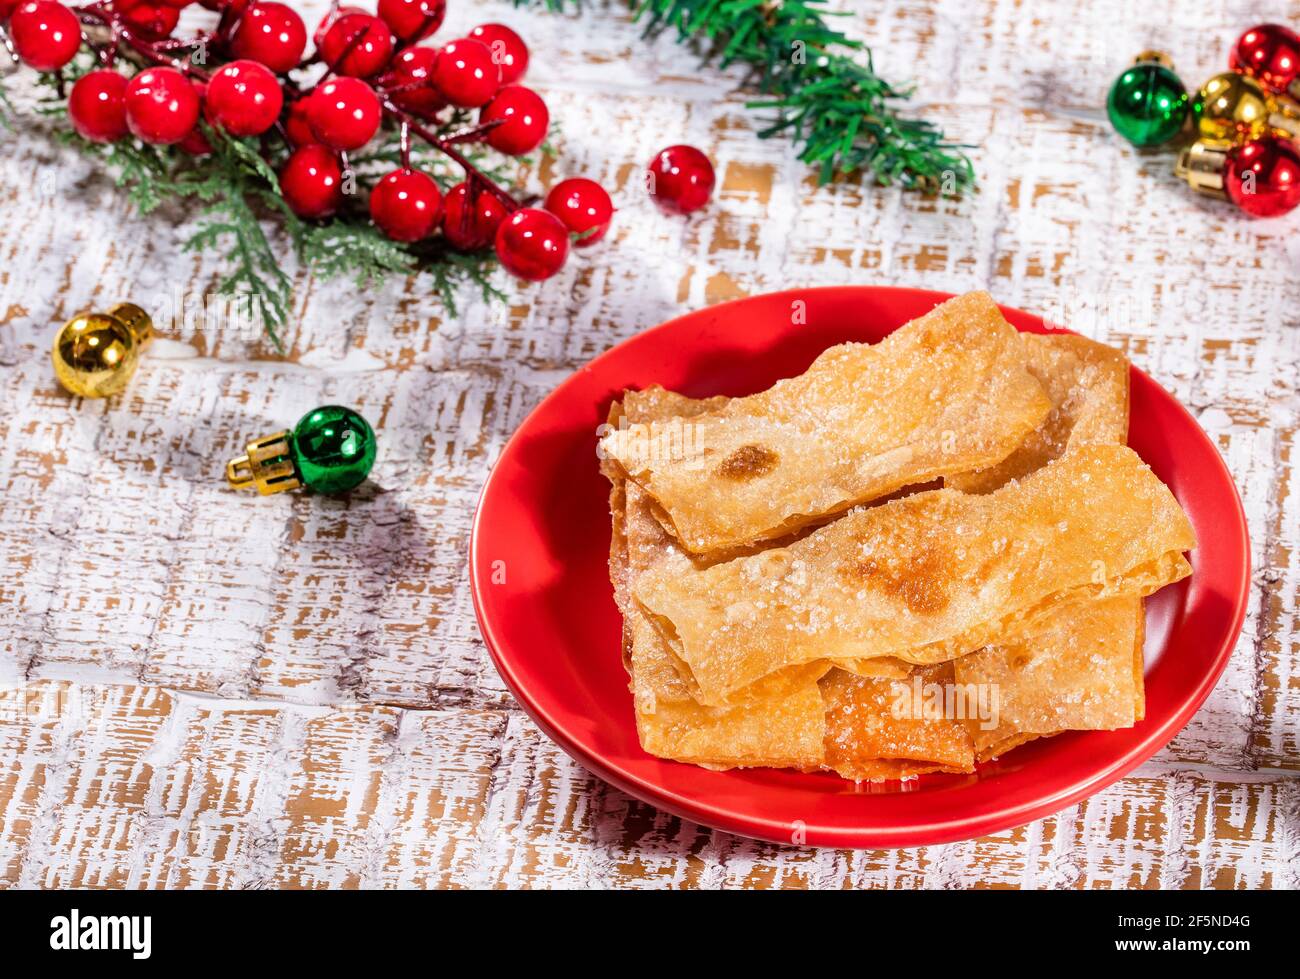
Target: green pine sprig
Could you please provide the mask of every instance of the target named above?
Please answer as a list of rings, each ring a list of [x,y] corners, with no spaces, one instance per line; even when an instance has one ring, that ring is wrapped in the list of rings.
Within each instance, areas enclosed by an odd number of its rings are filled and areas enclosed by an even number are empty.
[[[934,123],[904,115],[899,108],[913,90],[892,85],[876,75],[867,46],[832,28],[826,18],[840,15],[825,9],[826,0],[627,0],[649,37],[672,31],[680,42],[693,44],[706,61],[724,69],[741,64],[749,69],[749,81],[762,97],[747,102],[747,107],[771,112],[770,122],[758,133],[763,139],[789,135],[800,147],[799,159],[817,168],[820,183],[860,171],[869,173],[876,183],[956,195],[975,187],[974,169],[961,144],[949,141]],[[540,5],[554,12],[584,9],[585,0],[515,0],[516,5]]]

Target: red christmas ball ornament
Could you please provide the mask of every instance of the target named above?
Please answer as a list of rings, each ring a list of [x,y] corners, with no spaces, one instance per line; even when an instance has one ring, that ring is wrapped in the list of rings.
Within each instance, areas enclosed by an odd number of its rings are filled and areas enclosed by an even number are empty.
[[[383,20],[368,13],[347,13],[336,19],[326,32],[320,46],[320,54],[326,65],[339,74],[357,77],[369,77],[386,66],[391,58],[394,46],[393,34]]]
[[[549,123],[549,112],[544,101],[532,90],[520,85],[507,85],[480,111],[479,124],[498,122],[486,135],[486,142],[502,153],[518,156],[535,150],[545,139]]]
[[[0,0],[0,22],[7,21],[16,9],[25,0]]]
[[[525,43],[519,35],[507,26],[495,23],[476,26],[467,37],[479,41],[488,47],[495,63],[499,66],[502,85],[509,85],[522,79],[526,72],[529,61],[529,52]]]
[[[326,217],[334,213],[342,202],[342,187],[343,175],[337,155],[326,147],[319,144],[310,144],[299,148],[292,153],[280,171],[280,191],[292,211],[301,218],[316,219]]]
[[[244,59],[228,63],[213,74],[207,87],[204,105],[205,115],[210,124],[221,127],[234,136],[244,137],[259,135],[272,127],[279,117],[283,104],[283,94],[278,78],[264,65],[255,61]]]
[[[329,28],[344,16],[355,13],[368,14],[366,10],[357,6],[341,6],[337,9],[330,11],[321,19],[312,35],[312,42],[315,47],[320,47]]]
[[[180,9],[155,0],[115,0],[114,8],[126,25],[153,39],[160,39],[169,36],[176,27],[180,16]]]
[[[1287,93],[1300,74],[1300,37],[1284,26],[1275,24],[1262,24],[1251,28],[1241,35],[1231,50],[1229,58],[1230,69],[1250,75],[1266,88],[1275,93]]]
[[[647,172],[647,188],[656,205],[665,213],[685,215],[704,207],[711,196],[715,183],[715,173],[711,162],[700,150],[688,145],[674,145],[660,151],[651,162]]]
[[[545,209],[558,217],[570,233],[578,236],[574,241],[574,246],[580,248],[592,245],[604,237],[612,219],[614,208],[607,192],[597,182],[584,178],[569,178],[555,185],[545,197]]]
[[[200,98],[190,80],[178,69],[163,66],[147,68],[129,80],[125,93],[125,104],[128,127],[135,136],[148,143],[159,145],[179,143],[194,128],[199,116]]]
[[[319,142],[337,151],[355,150],[369,141],[377,131],[382,117],[380,101],[372,88],[366,82],[347,76],[328,80],[316,89],[310,100],[307,112],[311,129]]]
[[[69,8],[54,0],[36,0],[19,5],[12,13],[9,23],[9,35],[14,51],[25,64],[41,72],[57,71],[73,59],[81,43],[81,34],[79,21]]]
[[[530,281],[540,281],[552,276],[563,266],[568,254],[568,231],[558,217],[545,210],[534,208],[521,208],[508,216],[497,229],[495,240],[496,254],[507,271],[518,278]]]
[[[430,116],[445,107],[446,103],[432,82],[433,72],[439,53],[434,49],[422,46],[414,46],[401,51],[393,61],[392,68],[380,81],[391,100],[402,109],[424,116]]]
[[[445,17],[446,7],[445,0],[379,0],[377,10],[378,16],[383,19],[398,39],[409,42],[429,37],[440,27]]]
[[[502,202],[491,192],[479,189],[471,200],[468,184],[463,182],[450,189],[444,200],[442,227],[443,235],[453,247],[461,251],[473,251],[484,247],[492,241],[507,212]]]
[[[240,17],[231,40],[231,49],[237,57],[258,61],[277,73],[287,72],[300,62],[306,45],[307,33],[301,17],[296,11],[282,3],[269,0],[251,4]]]
[[[439,51],[434,70],[434,84],[448,102],[463,108],[477,108],[488,103],[500,88],[500,68],[493,62],[490,50],[481,42],[470,39],[460,39],[444,45]]]
[[[442,196],[435,181],[425,173],[410,168],[402,168],[389,173],[377,183],[371,193],[369,204],[372,219],[388,237],[401,242],[415,242],[428,236],[438,225],[442,208]]]
[[[1266,137],[1235,148],[1229,152],[1223,175],[1224,188],[1230,200],[1246,213],[1258,217],[1271,217],[1287,213],[1300,204],[1300,155],[1293,144],[1273,137]]]
[[[69,94],[68,113],[75,130],[84,138],[93,142],[112,142],[124,136],[128,132],[125,103],[126,78],[118,72],[106,69],[98,69],[87,73],[77,80]]]
[[[290,104],[285,120],[285,132],[291,145],[296,148],[318,142],[310,124],[309,108],[312,95],[305,95]]]

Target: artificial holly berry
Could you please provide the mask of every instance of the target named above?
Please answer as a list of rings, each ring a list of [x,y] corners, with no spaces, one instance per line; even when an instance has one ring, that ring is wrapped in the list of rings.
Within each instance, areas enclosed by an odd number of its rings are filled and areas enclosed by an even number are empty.
[[[501,121],[486,133],[486,142],[499,151],[510,155],[519,156],[536,149],[545,139],[549,123],[549,112],[543,100],[532,90],[520,85],[507,85],[480,111],[479,124]]]
[[[320,54],[325,64],[338,74],[359,77],[367,77],[381,70],[391,58],[394,45],[393,35],[383,20],[367,13],[347,13],[336,19],[326,32],[320,46]]]
[[[663,211],[670,214],[688,214],[705,206],[711,196],[715,183],[714,169],[708,158],[699,150],[689,145],[673,145],[662,150],[652,159],[647,172],[647,188],[655,204]]]
[[[212,152],[213,147],[201,129],[197,126],[176,145],[184,152],[192,156],[203,156]]]
[[[317,142],[317,139],[310,125],[309,109],[312,95],[305,95],[291,103],[285,119],[285,133],[291,145],[296,148]]]
[[[1269,136],[1236,148],[1229,152],[1223,176],[1224,189],[1230,200],[1246,213],[1258,217],[1277,216],[1293,210],[1300,202],[1300,154],[1292,143]]]
[[[568,254],[568,231],[558,217],[547,211],[535,208],[520,208],[508,216],[497,229],[495,240],[496,253],[504,268],[514,276],[530,281],[539,281],[551,277],[563,266]]]
[[[158,145],[167,145],[180,142],[194,127],[199,117],[200,99],[194,87],[180,70],[164,66],[144,69],[130,80],[125,91],[125,104],[128,127],[133,134],[145,142]]]
[[[245,455],[230,461],[225,468],[229,484],[236,488],[255,486],[261,494],[267,495],[304,486],[315,492],[329,495],[346,492],[361,484],[368,477],[376,457],[377,443],[373,429],[356,411],[340,406],[330,405],[317,408],[302,417],[292,431],[286,430],[247,443]]]
[[[461,251],[473,251],[484,247],[492,241],[507,212],[501,201],[491,192],[479,189],[471,199],[468,183],[463,182],[450,189],[444,199],[442,227],[443,235],[454,248]]]
[[[500,68],[502,85],[509,85],[522,79],[526,72],[529,61],[529,51],[521,37],[506,25],[491,23],[477,26],[469,32],[468,37],[481,42],[488,46],[494,61]]]
[[[300,217],[310,219],[322,218],[333,214],[341,203],[343,174],[336,154],[321,144],[310,144],[299,148],[292,153],[280,171],[280,190],[291,210]]]
[[[239,17],[247,7],[251,0],[198,0],[199,5],[208,10],[220,13],[227,12],[233,17]]]
[[[242,59],[226,64],[213,74],[208,84],[204,104],[205,116],[212,125],[221,127],[234,136],[244,137],[259,135],[272,127],[279,117],[283,102],[283,95],[279,81],[267,67],[256,61]]]
[[[305,25],[296,11],[282,3],[269,1],[252,3],[240,18],[231,39],[231,49],[237,57],[258,61],[277,73],[287,72],[299,63],[306,45],[307,37]]]
[[[6,22],[17,8],[25,0],[0,0],[0,22]]]
[[[425,173],[407,168],[401,168],[388,174],[376,184],[370,195],[369,206],[372,218],[388,237],[401,242],[413,242],[425,238],[437,227],[441,214],[441,194],[435,182]]]
[[[320,142],[335,150],[344,151],[357,149],[369,141],[377,132],[382,115],[380,102],[374,91],[366,82],[350,77],[329,79],[313,93],[307,112],[312,131]]]
[[[1116,79],[1108,94],[1107,111],[1112,125],[1121,136],[1137,147],[1154,146],[1171,140],[1181,129],[1189,110],[1188,93],[1164,56],[1156,52],[1146,52],[1129,68]]]
[[[320,21],[312,35],[312,42],[316,49],[320,47],[329,28],[342,17],[352,13],[368,14],[365,9],[355,6],[342,6],[327,13]]]
[[[1275,24],[1263,24],[1251,28],[1240,36],[1230,53],[1229,63],[1232,70],[1247,73],[1272,92],[1300,97],[1300,38],[1294,32],[1283,26]]]
[[[160,0],[164,5],[171,6],[179,10],[181,10],[198,1],[196,0]]]
[[[433,77],[434,85],[451,104],[464,108],[476,108],[488,103],[500,88],[500,68],[494,63],[488,47],[475,39],[460,39],[446,44],[439,50]]]
[[[124,95],[128,80],[118,72],[106,69],[89,71],[75,82],[69,94],[68,113],[73,126],[82,137],[93,142],[113,142],[128,133]]]
[[[180,13],[179,8],[152,0],[115,0],[114,7],[125,23],[139,32],[151,38],[159,39],[169,36],[178,24]]]
[[[603,238],[611,221],[614,210],[609,194],[597,183],[585,178],[569,178],[555,185],[545,198],[545,209],[558,217],[570,233],[577,236],[574,241],[575,247],[588,247]]]
[[[405,42],[420,40],[431,36],[441,25],[445,16],[446,7],[445,0],[379,0],[377,11],[379,17],[384,20],[397,38]]]
[[[434,49],[422,46],[414,46],[401,51],[393,60],[391,70],[380,80],[390,99],[402,109],[424,116],[431,116],[447,104],[432,82],[433,70],[439,53]]]
[[[81,44],[80,24],[75,14],[56,0],[35,0],[22,4],[13,12],[9,22],[9,35],[14,51],[25,64],[39,71],[46,72],[56,71],[72,60]]]

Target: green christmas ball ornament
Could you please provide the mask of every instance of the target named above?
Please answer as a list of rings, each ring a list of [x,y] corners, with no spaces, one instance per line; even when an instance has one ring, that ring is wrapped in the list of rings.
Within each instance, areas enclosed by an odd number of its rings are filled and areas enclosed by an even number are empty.
[[[1147,51],[1115,81],[1110,90],[1107,102],[1107,110],[1111,123],[1119,134],[1135,146],[1148,147],[1165,143],[1177,135],[1183,126],[1190,107],[1189,94],[1164,55]]]
[[[226,469],[227,481],[235,488],[254,486],[264,495],[304,487],[327,496],[344,493],[363,483],[373,467],[377,452],[376,436],[364,418],[349,408],[331,405],[315,408],[300,419],[293,429],[279,432],[248,443],[245,454],[228,462]]]

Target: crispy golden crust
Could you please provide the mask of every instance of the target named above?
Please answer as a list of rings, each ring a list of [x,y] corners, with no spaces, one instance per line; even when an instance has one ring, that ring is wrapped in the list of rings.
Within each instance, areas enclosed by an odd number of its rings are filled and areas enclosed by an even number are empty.
[[[648,572],[633,587],[634,598],[698,682],[703,704],[723,704],[739,690],[771,672],[819,659],[842,663],[890,655],[917,664],[941,662],[1025,632],[1058,603],[1077,599],[1145,595],[1191,572],[1181,553],[1196,545],[1192,529],[1173,496],[1132,451],[1122,446],[1084,446],[1024,479],[982,497],[941,489],[852,513],[791,545],[706,568]]]
[[[985,293],[972,293],[949,301],[876,344],[845,344],[826,351],[803,375],[781,381],[763,393],[733,400],[688,422],[675,416],[609,432],[602,440],[603,451],[653,497],[665,525],[687,551],[702,556],[784,537],[801,528],[913,484],[993,465],[1007,456],[1043,421],[1052,405],[1039,382],[1026,368],[1020,337]]]

